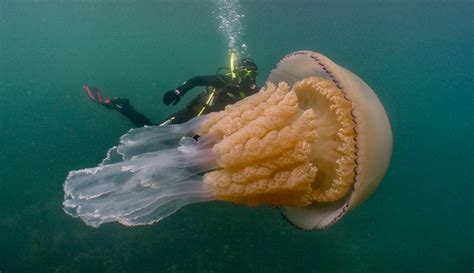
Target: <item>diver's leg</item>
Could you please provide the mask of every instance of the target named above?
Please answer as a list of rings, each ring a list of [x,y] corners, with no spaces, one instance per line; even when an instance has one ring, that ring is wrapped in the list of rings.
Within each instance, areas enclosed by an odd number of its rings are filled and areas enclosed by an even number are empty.
[[[186,108],[182,110],[181,110],[165,119],[155,124],[159,126],[173,124],[178,124],[183,123],[195,117],[194,112],[189,109],[190,108]]]
[[[83,89],[89,98],[94,102],[101,105],[105,106],[106,108],[115,110],[121,113],[126,117],[137,127],[142,127],[145,125],[152,125],[152,122],[145,116],[134,109],[129,102],[129,100],[125,98],[118,98],[116,97],[111,99],[103,97],[99,89],[86,84],[83,85]]]
[[[140,113],[136,111],[127,98],[116,98],[111,99],[106,99],[103,104],[106,108],[115,110],[119,112],[126,117],[137,127],[142,127],[146,125],[153,125],[151,121],[147,117]]]
[[[127,99],[127,104],[123,106],[123,108],[117,111],[119,111],[123,115],[129,119],[135,126],[136,127],[142,127],[146,125],[153,125],[153,123],[144,115],[136,111],[131,104],[130,104]]]

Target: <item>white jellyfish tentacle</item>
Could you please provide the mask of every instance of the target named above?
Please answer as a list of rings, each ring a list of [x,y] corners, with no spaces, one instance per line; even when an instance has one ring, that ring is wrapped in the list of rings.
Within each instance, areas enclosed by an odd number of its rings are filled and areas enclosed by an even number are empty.
[[[89,225],[96,227],[104,223],[116,221],[126,225],[140,225],[154,223],[173,213],[186,204],[214,200],[211,189],[203,183],[201,173],[217,168],[217,162],[210,148],[202,148],[196,140],[192,138],[193,132],[204,118],[200,117],[179,125],[165,126],[155,126],[133,129],[121,138],[121,143],[109,151],[106,159],[97,167],[70,172],[64,185],[65,196],[64,209],[70,215],[81,218]]]
[[[167,149],[171,147],[177,147],[183,136],[192,136],[193,131],[200,125],[205,118],[205,114],[204,116],[197,117],[183,124],[176,124],[164,126],[147,126],[129,130],[129,132],[120,138],[120,145],[111,148],[108,152],[106,157],[100,165],[104,165],[114,163],[125,160],[128,160],[134,156],[155,151],[159,151]]]

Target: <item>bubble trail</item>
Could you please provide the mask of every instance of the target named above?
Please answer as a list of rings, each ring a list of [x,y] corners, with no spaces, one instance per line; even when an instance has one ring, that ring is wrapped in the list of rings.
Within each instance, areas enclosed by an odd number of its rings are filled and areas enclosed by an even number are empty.
[[[229,51],[235,51],[242,54],[246,51],[247,47],[245,43],[240,44],[241,37],[243,34],[243,26],[242,21],[245,16],[241,13],[241,9],[240,4],[237,0],[216,0],[217,8],[217,18],[219,21],[219,29],[224,35],[228,41],[228,47]]]

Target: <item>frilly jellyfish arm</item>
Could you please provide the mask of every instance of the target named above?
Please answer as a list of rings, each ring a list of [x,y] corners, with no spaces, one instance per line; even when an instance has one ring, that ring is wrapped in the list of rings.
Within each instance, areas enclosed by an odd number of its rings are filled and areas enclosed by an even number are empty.
[[[121,144],[109,150],[108,157],[98,167],[69,172],[64,187],[65,195],[64,208],[67,213],[73,216],[82,218],[87,224],[96,227],[103,223],[116,221],[126,225],[140,225],[154,223],[173,213],[186,204],[213,200],[212,191],[203,183],[201,174],[216,167],[216,162],[212,150],[208,148],[200,148],[193,137],[193,132],[203,119],[197,118],[186,123],[177,125],[158,127],[146,127],[132,130],[121,138]]]

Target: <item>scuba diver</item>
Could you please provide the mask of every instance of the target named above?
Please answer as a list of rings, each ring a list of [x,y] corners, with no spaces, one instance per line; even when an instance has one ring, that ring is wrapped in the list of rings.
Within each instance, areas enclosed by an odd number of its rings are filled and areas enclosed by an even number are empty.
[[[215,75],[193,77],[176,88],[168,91],[163,96],[163,103],[167,105],[176,105],[187,92],[197,86],[206,86],[206,89],[197,96],[183,109],[163,120],[154,124],[144,115],[136,111],[127,98],[104,98],[99,89],[86,85],[82,87],[90,99],[97,103],[105,106],[106,108],[116,110],[126,117],[137,127],[141,127],[145,125],[162,125],[182,123],[198,116],[212,112],[223,110],[226,105],[234,103],[246,97],[257,93],[259,89],[256,84],[256,78],[258,74],[258,68],[254,60],[250,58],[243,58],[235,68],[235,55],[231,53],[231,68],[220,68]]]

